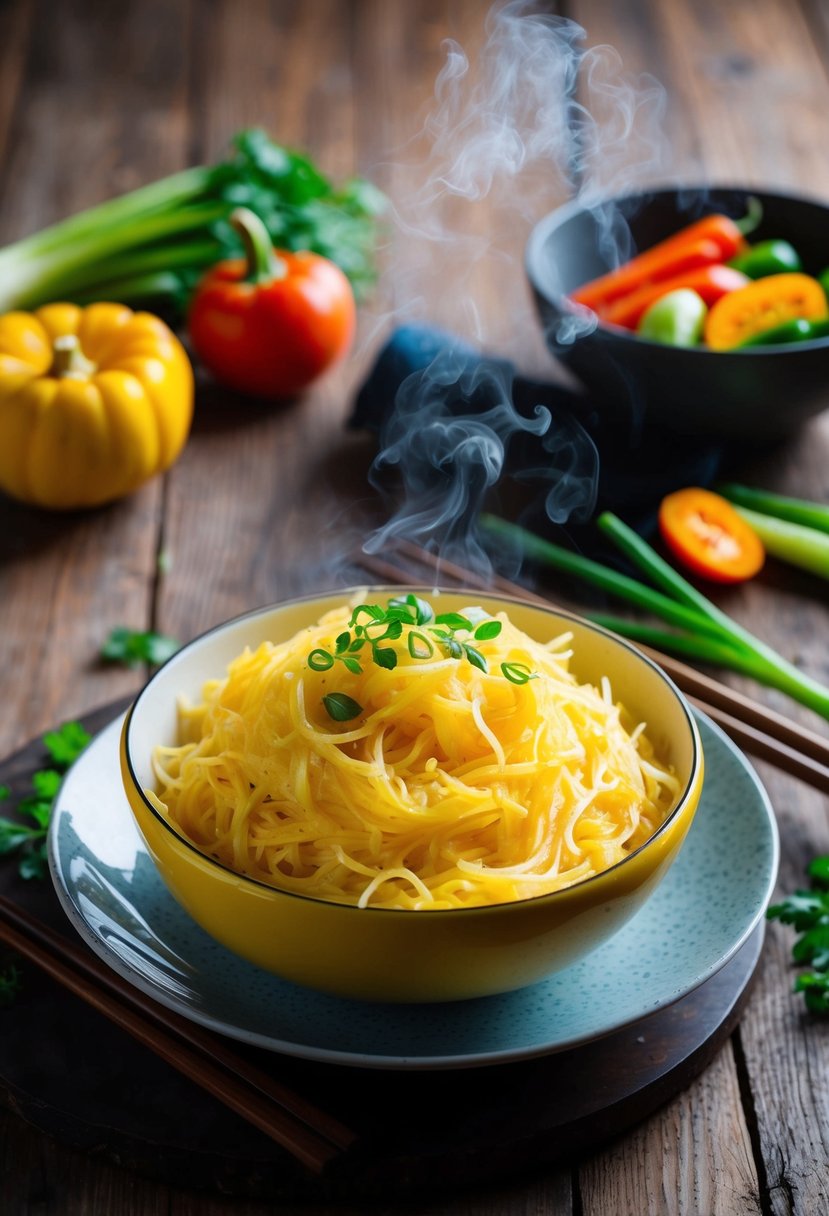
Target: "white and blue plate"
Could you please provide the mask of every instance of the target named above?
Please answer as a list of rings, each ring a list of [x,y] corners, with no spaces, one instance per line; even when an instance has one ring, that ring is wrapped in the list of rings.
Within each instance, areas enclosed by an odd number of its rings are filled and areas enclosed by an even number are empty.
[[[120,718],[112,722],[91,743],[66,776],[56,801],[49,837],[50,868],[59,899],[79,935],[115,971],[139,989],[193,1021],[255,1046],[317,1061],[378,1068],[423,1069],[500,1064],[572,1048],[626,1027],[673,1003],[700,986],[732,958],[762,919],[776,879],[780,844],[773,812],[759,778],[734,744],[704,716],[698,715],[706,762],[704,787],[696,817],[677,861],[648,903],[612,940],[575,965],[538,984],[513,993],[468,1001],[414,1006],[365,1003],[331,997],[284,981],[236,956],[207,935],[178,904],[160,878],[136,828],[121,783],[119,759]]]

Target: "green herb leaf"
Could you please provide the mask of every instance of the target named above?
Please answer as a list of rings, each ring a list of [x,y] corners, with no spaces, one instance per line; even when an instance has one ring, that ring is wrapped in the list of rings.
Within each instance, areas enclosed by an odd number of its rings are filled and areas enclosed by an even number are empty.
[[[0,801],[6,800],[11,796],[11,792],[10,788],[6,785],[0,785]]]
[[[777,919],[784,923],[791,924],[799,933],[813,926],[823,915],[829,915],[829,894],[813,891],[804,891],[800,890],[787,897],[782,903],[768,907],[766,916],[770,919]]]
[[[125,627],[118,627],[112,630],[101,650],[102,657],[107,661],[118,662],[131,667],[146,663],[152,666],[158,666],[165,662],[179,649],[180,645],[175,639],[151,630],[147,631],[135,631]]]
[[[369,620],[376,621],[383,620],[386,614],[384,609],[378,605],[372,605],[365,604],[357,606],[353,611],[349,623],[352,628],[359,623],[361,616],[368,616]]]
[[[29,843],[33,840],[39,838],[42,833],[37,829],[3,818],[0,822],[0,855],[8,854]]]
[[[7,1008],[12,1004],[22,987],[22,973],[16,961],[10,960],[4,962],[0,970],[0,1007]]]
[[[31,778],[31,792],[20,799],[16,806],[17,813],[31,819],[35,826],[30,826],[15,819],[0,817],[0,855],[19,853],[18,869],[23,878],[42,877],[46,874],[46,837],[55,798],[64,774],[89,741],[89,735],[78,722],[66,722],[56,730],[47,732],[43,737],[43,744],[56,767],[36,771]]]
[[[386,618],[382,621],[375,621],[365,627],[365,635],[373,647],[382,640],[396,640],[402,636],[404,623],[397,616],[390,619]]]
[[[18,865],[18,871],[22,879],[44,879],[48,872],[48,867],[45,843],[25,853],[21,858]]]
[[[502,622],[488,618],[482,609],[470,608],[468,615],[452,612],[435,615],[429,603],[412,593],[390,598],[385,608],[375,604],[360,604],[353,608],[349,620],[349,630],[340,633],[335,640],[333,655],[323,647],[312,650],[306,661],[312,670],[322,671],[330,669],[339,660],[351,674],[359,674],[363,669],[359,662],[351,657],[368,643],[371,649],[371,660],[386,671],[395,669],[398,662],[397,649],[380,643],[397,641],[404,637],[410,656],[415,659],[426,660],[434,654],[436,645],[449,657],[458,660],[465,658],[483,673],[488,671],[487,659],[477,647],[454,636],[457,629],[471,632],[475,640],[485,641],[497,637],[502,629]],[[513,664],[502,668],[513,682],[520,683],[535,677],[525,665]],[[418,626],[428,625],[429,638]],[[346,694],[327,694],[330,698]]]
[[[66,768],[74,762],[90,741],[90,735],[81,724],[76,721],[68,721],[60,726],[57,730],[46,732],[43,737],[44,744],[54,763],[61,768]]]
[[[396,597],[389,601],[390,608],[399,608],[406,607],[411,609],[415,625],[423,625],[432,620],[434,615],[431,605],[426,601],[418,597],[412,592],[403,597]]]
[[[329,716],[334,720],[340,722],[349,721],[357,717],[363,712],[362,707],[357,701],[345,694],[336,692],[325,695],[322,699]]]
[[[807,869],[807,873],[812,880],[815,887],[822,888],[829,890],[829,856],[821,856],[813,860],[809,865]]]
[[[794,992],[803,992],[807,1009],[813,1013],[821,1015],[829,1014],[829,972],[807,972],[800,975],[795,982]]]
[[[796,981],[794,991],[803,993],[807,1007],[811,1012],[821,1014],[829,1013],[829,889],[826,885],[826,876],[829,871],[829,855],[815,859],[808,867],[808,872],[817,885],[810,890],[798,890],[779,903],[768,907],[766,914],[768,919],[776,919],[793,926],[799,935],[792,948],[793,961],[798,964],[811,964],[812,970],[801,974]]]
[[[51,815],[52,804],[59,787],[62,776],[53,769],[45,772],[34,774],[33,785],[36,789],[35,793],[21,799],[17,805],[17,811],[28,816],[40,827],[44,828],[48,826]],[[41,793],[37,790],[38,778],[40,786],[45,792]]]
[[[502,630],[502,622],[497,620],[488,620],[477,626],[474,632],[475,639],[480,641],[491,640],[498,636]]]
[[[792,954],[795,962],[802,965],[811,964],[815,970],[829,970],[829,924],[819,924],[803,933],[793,947]]]
[[[435,623],[445,625],[454,630],[461,629],[472,630],[473,626],[472,622],[466,617],[460,614],[452,612],[439,614],[435,618]]]
[[[32,777],[32,785],[39,800],[54,798],[62,780],[62,774],[55,769],[37,770]]]
[[[488,668],[486,659],[478,650],[468,643],[464,643],[463,648],[469,662],[474,666],[483,672],[487,672]]]

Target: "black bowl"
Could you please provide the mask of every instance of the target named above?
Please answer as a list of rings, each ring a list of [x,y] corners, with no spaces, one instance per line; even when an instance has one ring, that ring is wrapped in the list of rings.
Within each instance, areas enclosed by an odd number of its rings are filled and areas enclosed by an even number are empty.
[[[762,221],[749,238],[752,243],[769,238],[787,239],[799,251],[806,273],[817,274],[829,267],[829,207],[818,202],[751,189],[686,187],[658,190],[606,200],[589,209],[579,202],[567,204],[539,221],[531,234],[526,251],[526,267],[549,348],[580,379],[603,410],[683,433],[766,442],[784,437],[829,405],[829,337],[787,345],[758,347],[731,352],[665,346],[594,322],[594,315],[572,306],[566,294],[675,232],[705,213],[722,212],[736,218],[746,215],[752,197],[762,204]]]

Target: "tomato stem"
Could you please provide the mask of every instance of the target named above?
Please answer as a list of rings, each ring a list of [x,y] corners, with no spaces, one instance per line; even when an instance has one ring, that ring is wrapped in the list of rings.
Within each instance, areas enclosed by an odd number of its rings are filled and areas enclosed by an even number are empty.
[[[246,208],[238,208],[230,215],[230,222],[243,241],[247,266],[245,280],[252,283],[266,283],[284,277],[286,273],[285,262],[276,255],[267,228],[255,213]]]
[[[83,354],[77,335],[68,334],[55,337],[53,344],[53,360],[50,372],[52,376],[59,378],[68,378],[82,380],[88,379],[96,369],[96,365]]]

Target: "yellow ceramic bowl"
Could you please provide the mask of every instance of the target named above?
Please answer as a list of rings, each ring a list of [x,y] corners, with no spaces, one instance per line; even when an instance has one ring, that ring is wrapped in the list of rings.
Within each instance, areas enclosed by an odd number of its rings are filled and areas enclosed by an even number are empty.
[[[126,717],[120,748],[124,786],[139,828],[163,879],[179,902],[210,935],[246,959],[289,980],[342,996],[380,1001],[418,1002],[452,1000],[498,993],[528,985],[568,965],[604,942],[635,914],[668,871],[691,824],[701,792],[704,767],[700,739],[689,706],[665,674],[627,642],[574,616],[475,591],[434,594],[416,587],[444,612],[479,604],[491,614],[504,609],[517,627],[544,642],[569,629],[574,635],[573,674],[595,684],[608,675],[615,694],[646,727],[660,758],[675,766],[683,792],[665,822],[642,847],[609,870],[565,890],[509,903],[469,909],[422,911],[359,908],[282,891],[232,871],[188,843],[152,806],[143,792],[154,785],[150,758],[155,745],[176,743],[177,701],[181,695],[198,702],[205,680],[222,677],[229,662],[247,646],[286,640],[326,611],[351,598],[347,591],[288,602],[248,614],[219,626],[183,648],[150,679]],[[372,601],[407,589],[372,588]]]

